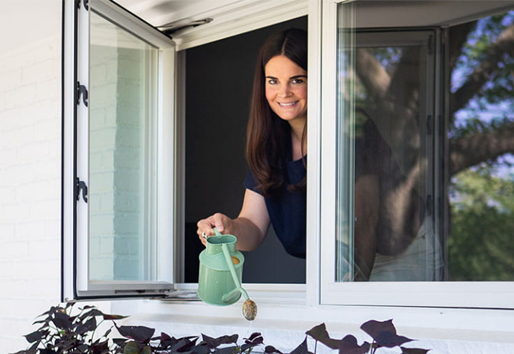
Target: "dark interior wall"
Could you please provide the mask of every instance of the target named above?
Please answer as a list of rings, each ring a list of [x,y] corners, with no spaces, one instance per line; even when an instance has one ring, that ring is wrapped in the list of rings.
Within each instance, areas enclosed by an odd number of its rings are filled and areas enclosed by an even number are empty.
[[[243,182],[248,171],[244,154],[246,127],[255,65],[259,49],[269,35],[277,31],[288,28],[307,28],[307,18],[304,17],[186,50],[186,187],[185,282],[197,282],[198,270],[198,254],[203,248],[196,234],[196,222],[219,211],[233,218],[237,217],[242,204],[244,193]],[[243,275],[243,282],[266,283],[305,283],[305,261],[287,255],[271,229],[262,246],[257,250],[245,253],[246,260]]]

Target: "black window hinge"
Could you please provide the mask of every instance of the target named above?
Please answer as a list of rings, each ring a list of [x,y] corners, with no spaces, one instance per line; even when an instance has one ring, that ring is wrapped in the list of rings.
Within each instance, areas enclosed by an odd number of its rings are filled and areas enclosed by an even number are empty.
[[[86,107],[88,106],[88,92],[87,88],[83,85],[80,84],[80,82],[77,82],[77,105],[79,105],[81,96],[82,96],[83,102]]]
[[[76,0],[78,10],[79,8],[80,10],[81,5],[81,1],[84,3],[84,7],[88,12],[89,10],[89,0],[81,0]]]
[[[82,197],[85,203],[86,202],[87,204],[88,198],[88,189],[86,184],[83,180],[82,182],[77,176],[76,180],[75,189],[75,195],[77,202],[80,198],[81,190],[82,192]]]

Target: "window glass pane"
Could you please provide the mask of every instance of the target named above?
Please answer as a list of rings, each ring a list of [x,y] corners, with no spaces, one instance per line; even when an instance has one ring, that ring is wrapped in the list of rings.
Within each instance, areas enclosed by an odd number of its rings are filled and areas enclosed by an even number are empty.
[[[514,281],[514,239],[511,235],[514,228],[514,146],[513,131],[514,59],[512,50],[514,22],[514,11],[500,12],[492,16],[462,22],[448,27],[446,55],[439,53],[438,38],[444,31],[391,28],[387,30],[356,29],[353,18],[358,18],[359,2],[341,5],[339,9],[338,52],[338,123],[336,280],[407,281],[449,280],[454,281]],[[437,2],[441,10],[468,11],[454,7],[455,2]],[[490,6],[488,1],[467,3],[484,7]],[[361,2],[362,9],[378,2]]]
[[[430,32],[387,32],[355,31],[353,26],[354,4],[342,4],[339,11],[338,52],[338,166],[337,173],[338,187],[337,210],[336,281],[362,280],[381,281],[421,281],[442,279],[442,248],[434,222],[433,179],[430,174],[433,168],[433,145],[432,118],[434,97],[431,78],[434,74],[434,56],[430,46],[434,34]]]
[[[157,89],[156,74],[158,54],[155,48],[92,11],[90,31],[90,123],[89,155],[90,163],[89,207],[90,215],[89,239],[90,281],[125,280],[155,280],[155,275],[150,262],[155,250],[155,233],[156,175],[155,128],[155,96]]]
[[[474,281],[514,281],[514,141],[513,135],[514,107],[514,57],[513,46],[514,12],[510,11],[450,28],[449,35],[453,44],[449,52],[449,64],[451,71],[451,85],[448,139],[449,143],[449,173],[450,233],[448,239],[448,276],[449,280]]]

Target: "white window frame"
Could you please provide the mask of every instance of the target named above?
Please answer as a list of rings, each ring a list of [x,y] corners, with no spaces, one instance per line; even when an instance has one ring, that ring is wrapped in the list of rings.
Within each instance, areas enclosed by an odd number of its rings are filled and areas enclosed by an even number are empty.
[[[255,16],[246,17],[244,27],[235,19],[209,27],[199,27],[176,37],[177,49],[182,50],[304,15],[308,15],[309,59],[308,155],[309,159],[307,201],[307,272],[305,285],[275,284],[246,284],[247,289],[272,300],[283,297],[308,306],[329,305],[358,305],[436,307],[514,308],[514,282],[438,282],[334,283],[335,256],[336,136],[335,137],[336,95],[337,5],[352,0],[312,0],[302,1],[280,0],[261,8]],[[73,36],[76,20],[75,0],[66,0],[64,8],[63,83],[63,207],[62,215],[63,253],[63,298],[114,296],[117,289],[130,296],[150,290],[142,296],[168,289],[195,291],[197,284],[176,284],[173,264],[164,263],[157,266],[167,270],[164,282],[151,284],[126,283],[115,289],[109,284],[93,287],[87,284],[83,261],[87,246],[81,233],[84,229],[75,224],[75,142],[73,138],[75,130],[75,117],[87,113],[82,106],[76,113],[75,81],[87,82],[81,71],[75,72],[76,51],[80,49]],[[162,209],[177,217],[167,225],[161,225],[163,233],[181,234],[183,198],[182,185],[183,163],[179,147],[184,138],[176,103],[181,98],[178,94],[160,95],[160,115],[172,118],[163,120],[162,132],[167,132],[175,139],[163,139],[172,145],[162,148],[169,153],[159,162],[163,167],[161,178],[174,178],[164,192],[169,197]],[[147,40],[162,48],[161,75],[161,92],[175,92],[176,72],[175,43],[140,21],[134,21],[131,15],[107,0],[97,0],[100,8],[122,26],[141,36],[149,36]],[[160,250],[170,255],[181,246],[176,238],[170,237],[168,245]],[[78,203],[77,215],[87,215],[87,209]],[[79,171],[88,167],[76,167]],[[164,97],[174,97],[167,101]]]
[[[175,43],[169,38],[110,1],[104,0],[96,0],[93,4],[83,1],[65,0],[64,5],[63,38],[63,153],[62,228],[62,259],[63,263],[62,286],[62,299],[75,299],[95,297],[163,295],[165,291],[173,288],[173,260],[171,256],[174,251],[173,239],[178,227],[177,221],[169,211],[176,209],[177,198],[175,185],[179,180],[174,178],[176,149],[175,106],[174,94],[175,90],[176,56]],[[89,167],[89,109],[83,102],[83,96],[78,97],[76,92],[77,82],[89,88],[89,18],[92,4],[96,12],[159,49],[158,69],[157,116],[157,146],[159,198],[156,217],[158,221],[157,230],[159,245],[152,258],[157,260],[156,264],[146,265],[158,270],[158,281],[115,281],[95,282],[89,281],[89,206],[82,196],[76,200],[76,177],[88,185]]]
[[[321,166],[321,203],[320,230],[322,247],[321,266],[321,305],[359,305],[415,307],[466,308],[491,308],[514,309],[514,282],[366,282],[335,282],[335,272],[336,200],[336,156],[337,152],[336,121],[336,79],[337,23],[338,5],[350,1],[342,0],[323,0],[322,46],[323,50],[322,65],[322,88],[323,96],[321,138],[322,161]]]

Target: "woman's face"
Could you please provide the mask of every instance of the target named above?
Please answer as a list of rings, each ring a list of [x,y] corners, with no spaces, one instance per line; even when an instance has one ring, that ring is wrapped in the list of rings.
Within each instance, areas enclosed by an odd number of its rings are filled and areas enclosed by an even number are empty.
[[[265,90],[266,98],[272,110],[281,118],[291,123],[293,120],[306,119],[307,113],[307,72],[284,55],[278,55],[269,60],[264,68],[265,74]]]

